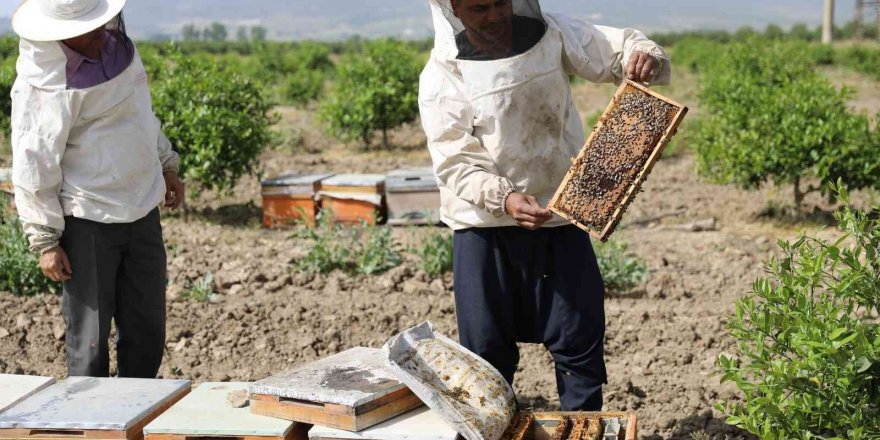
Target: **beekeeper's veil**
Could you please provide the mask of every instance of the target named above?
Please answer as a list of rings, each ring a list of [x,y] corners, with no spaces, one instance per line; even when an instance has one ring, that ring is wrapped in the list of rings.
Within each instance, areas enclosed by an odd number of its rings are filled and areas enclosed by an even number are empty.
[[[442,49],[460,59],[477,60],[496,60],[518,55],[532,48],[541,38],[546,30],[546,25],[538,0],[431,0],[436,35],[435,48]]]

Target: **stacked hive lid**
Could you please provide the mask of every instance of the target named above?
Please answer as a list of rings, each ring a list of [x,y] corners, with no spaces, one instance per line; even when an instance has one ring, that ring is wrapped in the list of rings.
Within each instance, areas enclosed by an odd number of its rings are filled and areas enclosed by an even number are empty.
[[[0,414],[0,439],[83,438],[133,440],[141,438],[143,427],[188,393],[192,384],[185,380],[123,379],[72,377],[47,387]]]

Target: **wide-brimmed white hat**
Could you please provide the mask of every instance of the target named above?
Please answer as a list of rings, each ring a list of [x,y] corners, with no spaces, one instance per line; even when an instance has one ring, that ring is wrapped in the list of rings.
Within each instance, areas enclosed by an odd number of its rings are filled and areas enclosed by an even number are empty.
[[[106,24],[121,12],[127,0],[25,0],[16,11],[12,19],[12,24],[14,32],[24,39],[35,41],[57,41],[71,38],[85,34]]]

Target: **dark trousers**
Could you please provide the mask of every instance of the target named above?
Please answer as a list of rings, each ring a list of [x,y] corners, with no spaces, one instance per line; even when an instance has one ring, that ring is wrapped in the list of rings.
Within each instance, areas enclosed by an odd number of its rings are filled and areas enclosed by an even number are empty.
[[[454,236],[454,275],[456,310],[461,344],[491,363],[512,385],[519,358],[517,342],[544,344],[555,360],[557,385],[563,411],[594,411],[602,408],[602,387],[606,380],[603,345],[605,328],[604,313],[604,288],[595,255],[588,235],[573,225],[532,231],[521,228],[488,228],[457,231]]]
[[[118,375],[122,377],[155,378],[162,360],[165,341],[165,318],[166,257],[158,208],[140,220],[127,224],[105,224],[67,216],[61,244],[72,265],[72,279],[63,284],[63,312],[66,322],[66,343],[68,376],[109,377],[109,339],[111,320],[115,322],[117,333]]]

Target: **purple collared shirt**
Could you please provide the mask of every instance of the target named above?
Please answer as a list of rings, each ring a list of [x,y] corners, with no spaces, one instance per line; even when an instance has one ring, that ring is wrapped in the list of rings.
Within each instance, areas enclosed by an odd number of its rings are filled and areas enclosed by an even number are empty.
[[[62,42],[59,43],[67,58],[66,71],[67,89],[83,89],[93,87],[113,79],[129,67],[133,58],[133,50],[127,50],[127,45],[120,41],[114,33],[108,31],[101,52],[101,59],[93,59],[85,56],[70,48]]]

